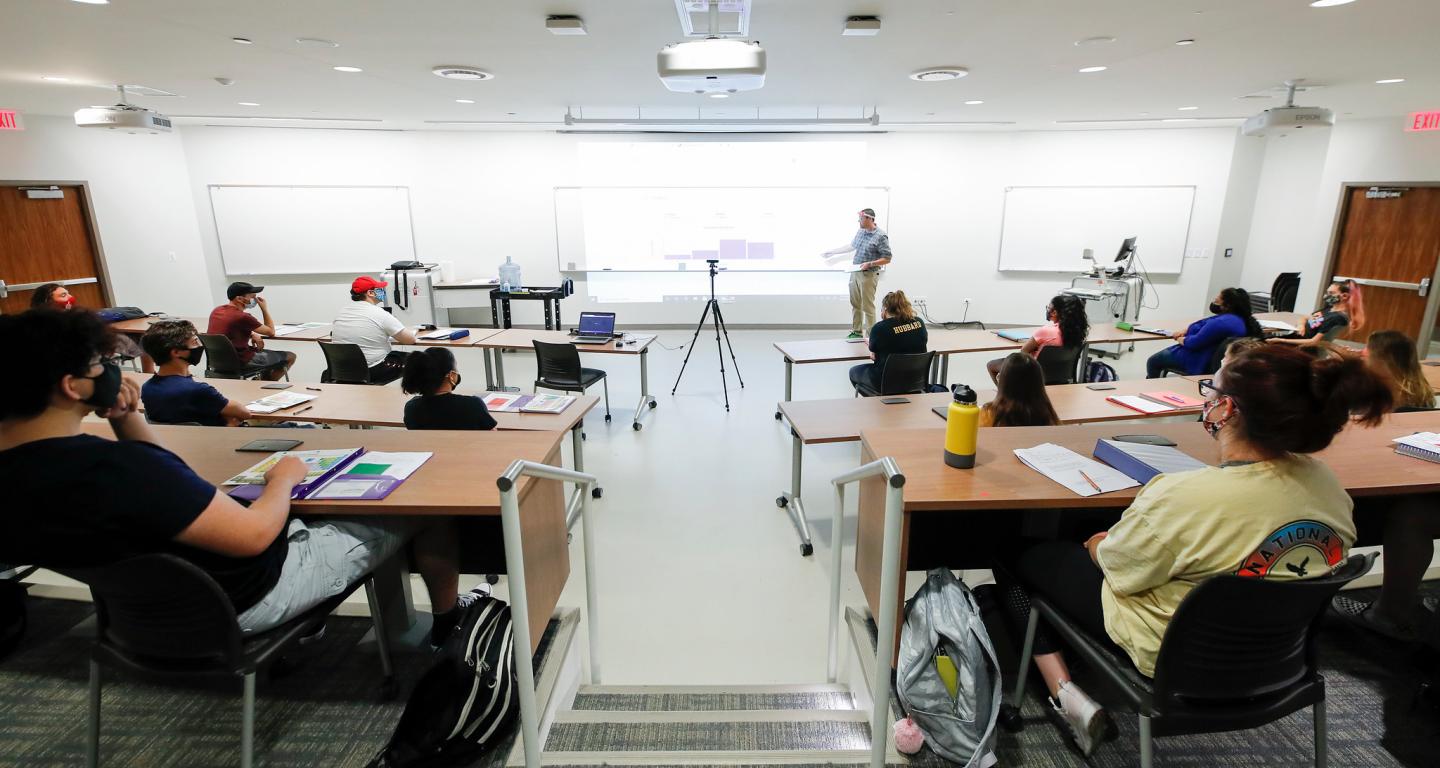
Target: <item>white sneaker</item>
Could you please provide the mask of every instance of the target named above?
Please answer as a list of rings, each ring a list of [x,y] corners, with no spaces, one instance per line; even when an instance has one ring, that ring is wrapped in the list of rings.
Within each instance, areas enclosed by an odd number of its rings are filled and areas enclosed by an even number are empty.
[[[457,608],[462,609],[467,608],[482,596],[489,597],[492,592],[492,585],[483,582],[467,592],[457,595]]]
[[[1050,703],[1069,728],[1072,736],[1083,755],[1088,757],[1100,742],[1105,730],[1104,709],[1072,682],[1068,681],[1062,685],[1058,695],[1059,704],[1052,698]]]

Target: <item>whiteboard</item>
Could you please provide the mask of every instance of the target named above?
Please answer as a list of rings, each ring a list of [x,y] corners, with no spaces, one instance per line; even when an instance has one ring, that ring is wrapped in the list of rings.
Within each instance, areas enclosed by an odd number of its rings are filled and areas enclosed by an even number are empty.
[[[1124,238],[1137,237],[1138,258],[1148,273],[1175,274],[1181,271],[1187,243],[1195,190],[1194,186],[1058,187],[1010,187],[1006,189],[998,264],[1000,271],[1044,271],[1075,272],[1089,265],[1081,259],[1083,249],[1090,248],[1101,265],[1112,263]]]
[[[222,261],[227,275],[267,275],[375,272],[401,260],[415,260],[415,250],[408,187],[242,186],[210,185],[209,190]]]

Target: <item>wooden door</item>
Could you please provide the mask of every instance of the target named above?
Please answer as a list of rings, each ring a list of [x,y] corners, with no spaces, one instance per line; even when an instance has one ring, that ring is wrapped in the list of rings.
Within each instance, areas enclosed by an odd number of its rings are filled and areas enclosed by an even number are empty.
[[[88,211],[82,188],[74,186],[61,187],[62,198],[30,198],[22,188],[0,185],[0,279],[6,286],[0,299],[0,313],[17,313],[29,308],[35,288],[45,283],[60,282],[76,297],[78,305],[93,308],[110,306],[100,275],[96,247],[90,228]]]
[[[1440,255],[1440,187],[1398,187],[1354,187],[1347,190],[1337,247],[1330,278],[1345,277],[1356,279],[1362,287],[1365,316],[1365,327],[1346,334],[1345,338],[1363,343],[1374,330],[1400,330],[1414,339],[1428,338],[1426,310],[1429,292],[1437,289],[1428,284],[1435,275]],[[1417,286],[1424,284],[1428,289],[1423,296]]]

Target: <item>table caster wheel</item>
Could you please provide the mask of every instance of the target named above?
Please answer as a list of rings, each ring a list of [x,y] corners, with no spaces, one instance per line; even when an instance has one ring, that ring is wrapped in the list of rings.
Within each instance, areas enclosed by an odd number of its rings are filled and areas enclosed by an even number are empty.
[[[783,495],[776,498],[775,502],[778,508],[784,508],[788,506],[788,500]]]
[[[487,574],[484,576],[484,580],[487,584],[492,585],[498,584],[500,578],[498,574]]]
[[[609,413],[604,416],[604,422],[609,423],[612,421],[612,417]]]
[[[782,414],[781,412],[777,410],[774,415],[775,420],[781,420],[782,418]]]
[[[1024,722],[1018,708],[1008,704],[1001,705],[999,716],[999,722],[1006,731],[1013,733],[1018,733],[1024,729]]]
[[[632,425],[633,430],[638,431],[642,430],[642,425],[638,422],[634,422]]]
[[[593,499],[598,499],[602,497],[603,489],[599,487],[593,488],[591,494]]]
[[[383,702],[391,702],[398,698],[399,690],[399,686],[397,681],[392,675],[382,680],[379,689],[379,699]]]
[[[586,433],[582,431],[581,436],[582,441],[587,441],[588,437]]]
[[[813,545],[808,543],[802,543],[800,549],[802,557],[807,557],[813,555]]]
[[[649,401],[648,406],[650,409],[654,409],[658,407],[658,402],[654,400]]]

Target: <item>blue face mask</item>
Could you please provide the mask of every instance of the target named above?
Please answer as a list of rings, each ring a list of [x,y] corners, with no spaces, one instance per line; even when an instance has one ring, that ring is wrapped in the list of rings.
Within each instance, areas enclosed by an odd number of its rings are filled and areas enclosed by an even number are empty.
[[[387,294],[386,289],[378,288],[373,290],[377,300],[382,303],[386,302]]]

